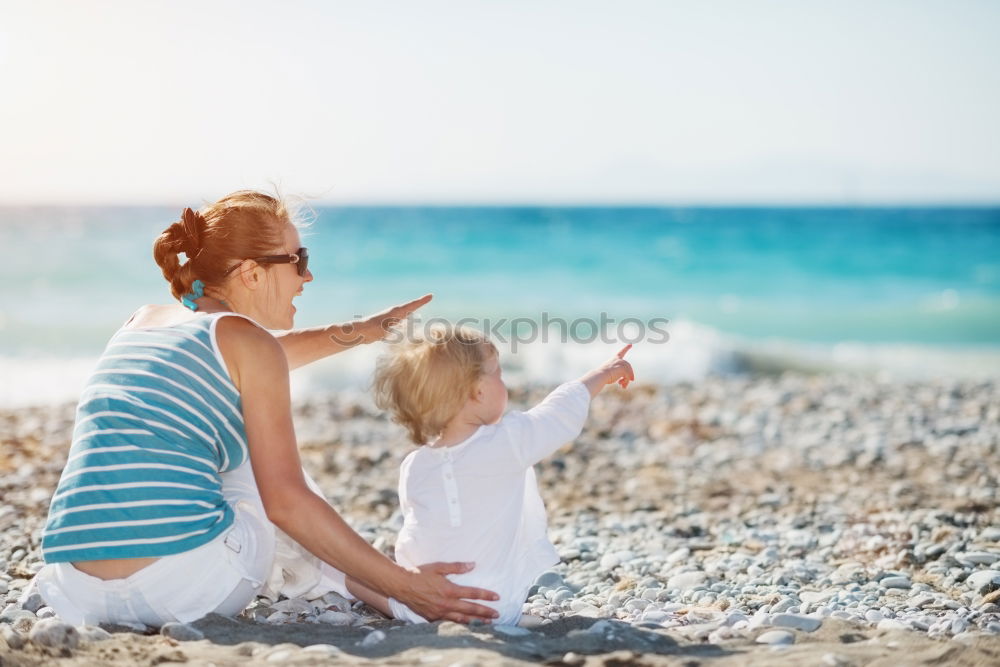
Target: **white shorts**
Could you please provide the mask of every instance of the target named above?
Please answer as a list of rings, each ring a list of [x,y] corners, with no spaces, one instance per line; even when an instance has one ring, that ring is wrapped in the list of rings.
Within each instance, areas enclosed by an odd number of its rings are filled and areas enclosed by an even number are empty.
[[[259,593],[275,598],[281,593],[291,597],[316,598],[332,590],[350,599],[342,573],[321,561],[285,535],[267,519],[249,461],[233,471],[221,474],[223,496],[235,512],[233,525],[209,543],[183,553],[166,556],[126,578],[105,580],[85,574],[68,562],[45,565],[35,578],[40,595],[61,619],[73,625],[107,623],[158,626],[170,621],[191,622],[211,613],[233,616],[241,612]],[[311,490],[323,496],[314,482],[306,475]]]

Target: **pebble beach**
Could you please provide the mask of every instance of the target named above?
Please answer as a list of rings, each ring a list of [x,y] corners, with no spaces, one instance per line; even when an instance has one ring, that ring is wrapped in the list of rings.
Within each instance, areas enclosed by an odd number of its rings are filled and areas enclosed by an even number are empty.
[[[995,381],[897,381],[867,376],[785,374],[774,376],[727,376],[689,383],[607,390],[594,400],[584,434],[538,466],[539,484],[549,512],[550,535],[563,561],[539,577],[524,608],[527,620],[518,627],[438,623],[408,627],[332,594],[317,600],[260,598],[238,619],[211,616],[194,623],[154,629],[66,626],[29,587],[30,577],[41,567],[40,530],[69,446],[75,405],[40,406],[0,412],[0,665],[332,663],[454,665],[492,664],[837,665],[1000,665],[1000,385]],[[390,555],[400,518],[396,495],[397,465],[409,450],[402,429],[388,421],[363,394],[342,391],[296,403],[296,424],[303,464],[345,518],[379,549]],[[547,387],[523,387],[512,390],[511,409],[528,407],[546,395]]]

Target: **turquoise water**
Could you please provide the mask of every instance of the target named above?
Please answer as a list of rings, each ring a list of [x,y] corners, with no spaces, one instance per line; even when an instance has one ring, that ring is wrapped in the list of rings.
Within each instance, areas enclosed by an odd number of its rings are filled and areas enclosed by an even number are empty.
[[[309,243],[316,247],[318,276],[335,279],[308,296],[310,306],[340,293],[336,283],[346,282],[351,295],[365,291],[397,299],[400,284],[439,294],[442,308],[455,315],[532,315],[544,310],[569,317],[609,312],[619,315],[693,320],[729,332],[755,337],[777,336],[809,341],[836,341],[948,343],[1000,343],[1000,210],[662,209],[547,209],[349,209],[322,212]]]
[[[976,355],[992,374],[1000,345],[1000,208],[949,209],[473,207],[320,207],[304,236],[316,278],[297,301],[299,326],[346,319],[431,291],[436,295],[424,316],[539,319],[543,313],[560,318],[665,318],[671,320],[673,362],[682,362],[688,350],[717,360],[703,364],[705,373],[731,368],[733,355],[748,350],[834,359],[853,349],[852,358],[900,357],[899,351],[954,351]],[[0,269],[0,354],[10,375],[46,361],[95,358],[110,334],[140,303],[169,301],[168,289],[151,257],[151,241],[180,211],[173,208],[145,207],[0,209],[0,240],[6,253]]]

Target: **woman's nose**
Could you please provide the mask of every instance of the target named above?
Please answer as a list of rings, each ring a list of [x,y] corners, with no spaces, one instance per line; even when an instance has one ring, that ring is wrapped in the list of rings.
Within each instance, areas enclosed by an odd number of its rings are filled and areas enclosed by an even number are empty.
[[[312,272],[311,269],[306,269],[306,271],[303,277],[304,278],[303,282],[305,283],[313,281],[314,277]]]

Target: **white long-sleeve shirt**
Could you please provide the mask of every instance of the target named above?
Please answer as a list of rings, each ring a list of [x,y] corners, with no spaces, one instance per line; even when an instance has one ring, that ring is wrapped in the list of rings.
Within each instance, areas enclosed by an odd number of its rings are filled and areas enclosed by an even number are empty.
[[[538,491],[533,465],[579,435],[586,419],[591,397],[586,387],[577,381],[560,385],[541,403],[527,412],[510,412],[496,424],[481,427],[464,442],[445,448],[422,447],[406,457],[401,466],[399,494],[404,523],[396,543],[395,556],[398,563],[410,567],[438,561],[475,563],[475,569],[466,574],[449,576],[455,583],[489,589],[501,596],[498,602],[477,601],[499,611],[498,624],[517,624],[527,592],[537,575],[560,560],[547,535],[547,523],[544,505]],[[425,620],[394,600],[394,616],[417,622]]]

